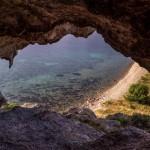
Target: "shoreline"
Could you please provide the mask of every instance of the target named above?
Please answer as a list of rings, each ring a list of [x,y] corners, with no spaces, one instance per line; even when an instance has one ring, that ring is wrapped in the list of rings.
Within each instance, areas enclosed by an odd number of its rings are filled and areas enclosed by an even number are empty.
[[[138,82],[141,78],[143,76],[149,72],[145,69],[141,67],[135,62],[128,68],[128,69],[124,71],[124,72],[115,83],[114,82],[111,86],[107,87],[97,95],[96,100],[97,101],[91,102],[86,102],[88,103],[84,106],[82,107],[87,107],[92,110],[94,111],[101,108],[102,107],[102,103],[109,100],[118,100],[123,99],[123,96],[128,90],[131,85]]]
[[[92,98],[87,99],[87,101],[86,102],[82,104],[77,106],[78,107],[83,108],[85,107],[90,109],[94,111],[101,108],[103,102],[107,101],[108,100],[117,100],[121,99],[126,92],[130,86],[132,84],[137,82],[145,74],[149,72],[145,70],[145,69],[141,67],[136,63],[131,63],[126,69],[122,71],[116,80],[115,80],[107,86],[102,89],[97,90],[97,91],[94,97]],[[21,107],[32,108],[38,106],[39,104],[35,102],[36,103],[31,102],[33,103],[27,102],[25,102],[20,104]],[[67,110],[67,107],[65,111],[70,109],[72,106],[68,109]]]

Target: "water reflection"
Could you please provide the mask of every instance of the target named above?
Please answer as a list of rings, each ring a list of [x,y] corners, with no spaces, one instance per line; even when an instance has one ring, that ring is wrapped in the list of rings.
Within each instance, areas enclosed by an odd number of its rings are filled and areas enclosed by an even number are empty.
[[[115,51],[108,45],[104,42],[102,37],[95,32],[90,36],[87,39],[83,38],[76,38],[70,34],[66,36],[58,42],[50,45],[50,44],[42,46],[40,45],[30,45],[25,48],[21,51],[19,53],[15,59],[14,64],[11,69],[8,68],[8,64],[4,61],[0,61],[0,89],[5,96],[11,101],[24,102],[29,102],[48,103],[52,108],[57,109],[64,109],[69,107],[72,105],[76,106],[81,104],[90,99],[94,99],[95,95],[105,88],[109,86],[123,74],[133,62],[129,59],[124,57],[120,54]]]

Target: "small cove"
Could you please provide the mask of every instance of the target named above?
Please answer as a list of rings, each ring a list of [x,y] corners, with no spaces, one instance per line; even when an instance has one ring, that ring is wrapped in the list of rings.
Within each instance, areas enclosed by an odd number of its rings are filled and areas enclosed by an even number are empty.
[[[29,102],[38,103],[42,104],[45,103],[53,110],[65,110],[72,107],[78,107],[84,104],[88,99],[93,100],[98,91],[103,91],[107,87],[108,87],[117,81],[131,65],[133,62],[130,58],[126,58],[119,53],[115,51],[107,44],[106,44],[101,36],[95,32],[87,38],[77,38],[72,35],[67,35],[59,41],[57,43],[44,45],[39,45],[37,44],[28,46],[19,52],[14,61],[14,64],[10,70],[8,67],[8,62],[1,60],[0,63],[0,90],[9,101],[13,101],[19,103]]]

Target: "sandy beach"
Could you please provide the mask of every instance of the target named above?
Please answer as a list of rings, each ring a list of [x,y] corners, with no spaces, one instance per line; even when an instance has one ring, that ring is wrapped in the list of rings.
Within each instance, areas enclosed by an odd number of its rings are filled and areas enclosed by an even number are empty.
[[[101,105],[104,101],[111,100],[118,100],[123,99],[123,97],[128,90],[131,85],[138,82],[141,78],[143,76],[149,72],[145,69],[141,67],[136,63],[133,63],[133,64],[129,70],[128,70],[118,82],[111,87],[106,90],[98,95],[97,97],[97,101],[94,102],[88,106],[90,109],[95,110],[101,107]]]

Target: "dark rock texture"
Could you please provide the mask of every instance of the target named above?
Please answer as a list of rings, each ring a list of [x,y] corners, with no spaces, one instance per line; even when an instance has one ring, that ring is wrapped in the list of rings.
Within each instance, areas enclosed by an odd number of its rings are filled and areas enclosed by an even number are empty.
[[[101,138],[93,142],[90,142],[86,144],[78,146],[77,147],[76,149],[85,150],[149,150],[150,148],[150,137],[149,139],[150,134],[148,134],[141,130],[133,127],[128,127],[119,130],[115,132],[109,133],[105,135]]]
[[[5,98],[0,91],[0,107],[5,104],[6,104],[7,100]]]
[[[64,116],[70,119],[77,120],[85,124],[87,124],[93,127],[99,131],[107,132],[107,133],[111,132],[116,131],[121,128],[121,126],[120,122],[117,121],[112,119],[107,119],[97,118],[93,111],[89,109],[86,109],[74,108],[70,110],[66,113],[64,113]]]
[[[47,111],[43,111],[38,108],[30,109],[17,107],[10,111],[6,112],[0,113],[0,150],[120,150],[124,149],[129,150],[149,150],[150,146],[150,134],[142,130],[132,127],[128,127],[119,129],[112,132],[106,133],[96,129],[92,126],[82,123],[78,120],[72,119],[68,119],[62,115],[52,112]],[[84,110],[81,116],[84,114],[88,115],[96,119],[90,111]]]
[[[0,57],[10,60],[10,67],[12,64],[13,57],[17,54],[15,50],[21,49],[27,45],[36,43],[43,44],[52,43],[57,41],[67,34],[73,34],[76,36],[81,36],[86,37],[95,30],[103,35],[104,39],[115,49],[126,55],[131,57],[138,62],[143,66],[150,70],[150,0],[44,0],[1,0],[0,5]]]
[[[45,111],[40,111],[37,109],[35,109],[15,108],[15,109],[9,112],[6,112],[0,113],[0,150],[70,150],[71,145],[74,144],[76,145],[94,141],[100,138],[105,133],[96,131],[95,129],[89,126],[66,119],[66,118],[56,113]]]

